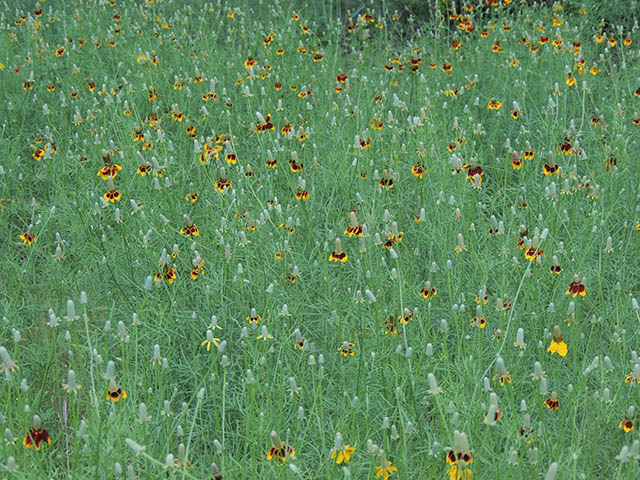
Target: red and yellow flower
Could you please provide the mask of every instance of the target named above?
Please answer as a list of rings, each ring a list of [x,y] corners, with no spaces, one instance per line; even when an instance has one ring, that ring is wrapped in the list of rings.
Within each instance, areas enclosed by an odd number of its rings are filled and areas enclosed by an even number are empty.
[[[51,439],[46,429],[41,427],[38,429],[32,428],[31,427],[23,440],[23,446],[28,449],[29,448],[35,447],[35,449],[39,451],[41,447],[42,441],[48,445],[52,444],[51,443]]]
[[[120,399],[126,399],[127,395],[125,391],[120,387],[116,384],[114,379],[111,379],[106,393],[106,397],[107,401],[111,400],[115,403],[119,402]]]
[[[586,294],[586,289],[585,285],[580,282],[578,277],[575,275],[573,281],[569,285],[567,290],[565,294],[568,295],[572,295],[573,299],[579,295],[584,298]]]

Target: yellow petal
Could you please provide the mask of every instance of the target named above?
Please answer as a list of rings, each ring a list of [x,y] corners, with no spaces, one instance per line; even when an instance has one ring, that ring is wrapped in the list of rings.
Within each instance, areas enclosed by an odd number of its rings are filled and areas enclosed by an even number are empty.
[[[557,347],[557,353],[561,356],[563,357],[567,355],[568,349],[568,348],[565,342],[560,342]]]

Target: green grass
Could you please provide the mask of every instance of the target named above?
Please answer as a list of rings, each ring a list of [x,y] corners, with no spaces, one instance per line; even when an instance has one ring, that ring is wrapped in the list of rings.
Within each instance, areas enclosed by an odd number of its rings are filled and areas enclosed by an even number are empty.
[[[640,277],[638,273],[640,78],[638,29],[614,9],[594,3],[565,2],[562,9],[516,2],[491,8],[485,1],[455,20],[443,6],[422,17],[396,2],[354,6],[349,19],[342,4],[227,2],[65,2],[26,2],[4,14],[0,43],[1,117],[0,233],[4,274],[0,280],[0,344],[11,358],[0,358],[0,425],[6,434],[0,445],[1,478],[215,478],[214,462],[223,478],[376,478],[378,466],[392,461],[391,480],[457,478],[445,458],[466,434],[474,478],[556,478],[550,465],[556,461],[558,478],[637,478],[639,452],[637,427],[627,433],[618,427],[626,415],[635,425],[639,386],[624,379],[637,365]],[[38,450],[22,446],[37,414],[52,441]],[[267,459],[273,432],[296,453],[282,462]],[[355,450],[346,464],[330,458],[338,433]],[[569,350],[564,358],[548,351],[556,324]],[[502,416],[494,426],[483,421],[494,393]],[[122,168],[110,181],[97,175],[106,158]],[[113,382],[127,394],[109,401],[108,362],[113,362]],[[345,234],[352,210],[365,231],[361,238]],[[501,357],[512,381],[500,386],[496,358]],[[531,149],[536,153],[516,170],[511,156]],[[565,294],[575,278],[587,288],[585,297]],[[535,263],[524,257],[532,242],[545,252]],[[532,375],[537,361],[546,373],[546,392]],[[339,238],[347,261],[329,261]],[[74,370],[80,389],[70,392],[68,370]],[[222,148],[201,163],[205,144]],[[427,281],[438,293],[427,299],[420,294]],[[534,434],[529,442],[519,434],[528,421]],[[103,196],[113,188],[120,200],[108,203]],[[233,185],[220,192],[214,185],[225,178]],[[135,173],[141,163],[152,165],[146,176]],[[513,346],[522,327],[526,347]],[[199,235],[180,233],[191,221]],[[486,318],[485,328],[473,326],[473,317]],[[555,391],[560,408],[546,408]],[[555,256],[563,272],[549,273]],[[425,170],[421,179],[411,172],[416,164]],[[573,148],[566,156],[559,147],[567,141]],[[176,278],[170,283],[163,278],[172,267]],[[275,128],[256,131],[263,119]],[[207,329],[218,345],[206,346]],[[236,153],[236,164],[224,161],[229,152]],[[32,246],[19,237],[35,234]],[[456,251],[461,234],[466,249]]]

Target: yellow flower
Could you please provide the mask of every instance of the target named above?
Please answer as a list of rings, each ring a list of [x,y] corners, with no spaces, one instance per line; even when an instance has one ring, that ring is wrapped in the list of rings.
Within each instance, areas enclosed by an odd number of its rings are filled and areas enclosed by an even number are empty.
[[[333,449],[331,456],[331,459],[335,459],[337,464],[341,464],[342,462],[346,463],[350,461],[351,455],[355,452],[355,448],[348,445],[345,445],[341,450]]]
[[[634,425],[633,420],[628,418],[629,417],[625,417],[619,424],[619,428],[624,430],[624,432],[628,433],[634,429]]]
[[[502,105],[503,104],[495,99],[491,99],[491,100],[488,104],[488,109],[495,110],[499,110],[501,107]]]
[[[120,387],[118,386],[113,379],[111,379],[109,385],[106,395],[107,402],[110,400],[116,403],[121,399],[126,399],[127,395],[125,391]]]
[[[219,346],[220,339],[218,338],[213,337],[213,333],[211,330],[207,330],[206,337],[201,343],[201,346],[206,346],[207,351],[210,351],[212,343],[215,347]]]
[[[383,476],[383,480],[388,480],[389,476],[392,475],[393,472],[397,472],[399,470],[394,466],[393,466],[391,461],[387,461],[386,463],[386,467],[378,466],[376,468],[376,478],[379,478]]]
[[[19,237],[22,241],[23,239],[23,244],[26,244],[31,247],[36,240],[36,236],[30,232],[26,232]]]
[[[560,341],[556,341],[554,338],[547,350],[549,352],[552,354],[556,353],[561,356],[563,357],[567,355],[568,349],[567,345],[565,342],[560,339]]]
[[[449,480],[472,480],[472,471],[468,469],[464,469],[460,468],[456,465],[452,465],[448,470]]]
[[[556,353],[562,357],[566,356],[568,349],[567,344],[563,341],[563,337],[559,326],[555,324],[553,331],[552,341],[550,345],[547,350],[549,352],[552,354]]]

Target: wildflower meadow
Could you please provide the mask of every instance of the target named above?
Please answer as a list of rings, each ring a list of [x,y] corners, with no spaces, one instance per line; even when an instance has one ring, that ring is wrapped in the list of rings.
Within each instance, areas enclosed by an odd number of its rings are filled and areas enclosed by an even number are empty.
[[[0,479],[422,479],[640,479],[640,306],[640,37],[640,2],[633,0],[304,1],[300,0],[19,0],[4,2],[0,12],[0,233],[2,252],[0,290]]]

